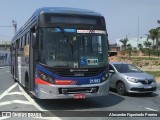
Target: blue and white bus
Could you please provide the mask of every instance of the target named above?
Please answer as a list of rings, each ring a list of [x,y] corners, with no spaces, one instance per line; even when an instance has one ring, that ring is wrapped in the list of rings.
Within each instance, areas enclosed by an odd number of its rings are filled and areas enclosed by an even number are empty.
[[[73,8],[46,7],[36,10],[29,20],[24,24],[13,38],[11,42],[11,72],[14,80],[19,82],[25,89],[30,95],[40,99],[62,99],[73,98],[78,99],[108,95],[109,91],[108,68],[108,43],[106,27],[105,20],[103,16],[99,13],[88,10]]]

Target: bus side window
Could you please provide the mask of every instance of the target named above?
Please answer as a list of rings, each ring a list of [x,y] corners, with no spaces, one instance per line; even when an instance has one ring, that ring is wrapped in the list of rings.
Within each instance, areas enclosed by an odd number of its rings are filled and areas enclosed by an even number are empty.
[[[29,44],[29,40],[30,38],[29,35],[29,31],[26,36],[26,44],[30,45]]]

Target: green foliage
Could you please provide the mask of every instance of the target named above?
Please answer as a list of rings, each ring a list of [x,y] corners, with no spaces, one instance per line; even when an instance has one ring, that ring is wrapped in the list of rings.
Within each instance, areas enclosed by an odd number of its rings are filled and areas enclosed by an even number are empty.
[[[124,51],[127,47],[128,38],[126,37],[125,39],[121,39],[120,41],[122,44],[122,48]]]
[[[156,77],[159,77],[160,75],[160,71],[144,71],[147,73],[152,75]]]
[[[158,49],[158,44],[160,36],[160,27],[157,27],[157,28],[149,30],[149,33],[147,37],[147,40],[150,39],[154,40],[153,41],[153,49],[156,48],[157,51]],[[154,47],[154,46],[155,46],[156,47]]]
[[[155,50],[147,48],[143,48],[142,51],[143,52],[145,56],[150,56],[148,55],[153,56],[160,56],[160,50]]]

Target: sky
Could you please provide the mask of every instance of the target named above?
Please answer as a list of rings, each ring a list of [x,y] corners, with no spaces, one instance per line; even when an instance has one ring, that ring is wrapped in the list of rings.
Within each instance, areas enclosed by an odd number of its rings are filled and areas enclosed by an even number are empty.
[[[6,26],[12,26],[12,20],[15,20],[17,23],[17,28],[19,29],[26,22],[36,9],[40,8],[41,7],[71,7],[91,10],[94,11],[101,13],[105,18],[109,41],[111,43],[115,43],[117,38],[118,39],[122,39],[126,37],[126,36],[129,38],[146,37],[146,35],[150,29],[155,28],[160,26],[157,22],[157,20],[160,20],[160,13],[159,15],[160,7],[160,0],[0,0],[0,40],[11,40],[14,34],[14,30],[13,27],[3,27]]]

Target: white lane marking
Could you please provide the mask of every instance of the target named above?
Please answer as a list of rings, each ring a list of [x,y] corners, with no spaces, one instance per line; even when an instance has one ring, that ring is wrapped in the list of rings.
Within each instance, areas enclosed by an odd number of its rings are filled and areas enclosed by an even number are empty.
[[[25,96],[31,104],[34,105],[38,110],[43,112],[43,111],[47,111],[48,114],[52,115],[53,113],[50,112],[49,111],[42,108],[24,90],[20,85],[18,85],[20,90],[22,93]],[[54,119],[54,120],[62,120],[59,117],[50,117],[51,118],[50,120],[53,120]],[[48,117],[44,117],[42,119],[44,118],[44,119],[47,119]],[[49,120],[49,119],[48,120]]]
[[[55,120],[55,117],[42,117],[44,118],[40,117],[42,118],[37,117],[34,117],[35,119],[39,118],[38,119],[51,120]]]
[[[0,100],[10,92],[8,91],[10,91],[19,84],[17,83],[16,83],[13,85],[0,95]]]
[[[47,111],[43,109],[28,95],[20,85],[18,85],[20,90],[25,97],[38,109],[41,111]]]
[[[24,95],[20,92],[12,92],[7,94],[5,95]]]
[[[12,104],[14,103],[23,104],[31,105],[32,104],[28,101],[17,100],[13,100],[11,101],[2,102],[1,101],[0,106]]]
[[[12,117],[0,117],[0,120],[2,120],[7,119]]]
[[[159,111],[151,108],[145,107],[145,109],[153,111]]]

